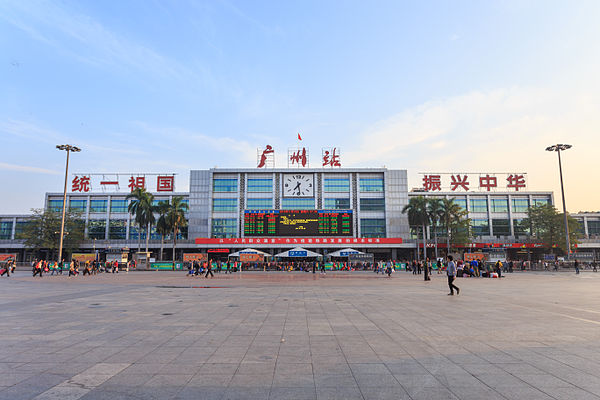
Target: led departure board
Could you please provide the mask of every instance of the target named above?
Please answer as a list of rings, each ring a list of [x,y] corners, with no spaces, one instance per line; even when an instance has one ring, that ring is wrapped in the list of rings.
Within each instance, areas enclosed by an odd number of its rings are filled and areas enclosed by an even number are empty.
[[[309,236],[313,237],[324,236],[353,236],[352,222],[353,218],[352,210],[246,210],[244,217],[244,233],[246,237],[259,236],[257,237],[272,236]]]

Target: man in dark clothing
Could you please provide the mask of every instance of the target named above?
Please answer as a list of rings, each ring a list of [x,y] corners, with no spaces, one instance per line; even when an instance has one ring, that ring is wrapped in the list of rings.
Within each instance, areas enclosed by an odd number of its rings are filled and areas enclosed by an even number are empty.
[[[454,295],[454,290],[456,290],[458,296],[460,292],[460,290],[458,287],[453,284],[457,271],[456,265],[453,260],[453,256],[448,256],[447,271],[448,281],[448,285],[450,289],[450,293],[447,295]]]
[[[214,276],[214,275],[212,271],[212,264],[209,260],[209,262],[207,262],[207,268],[205,276],[205,278],[208,278],[209,273],[213,278]]]

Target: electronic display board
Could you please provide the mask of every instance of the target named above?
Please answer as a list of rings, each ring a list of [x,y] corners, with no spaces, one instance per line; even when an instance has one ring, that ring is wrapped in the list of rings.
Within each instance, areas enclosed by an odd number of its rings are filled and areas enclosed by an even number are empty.
[[[246,237],[259,236],[257,237],[274,236],[302,236],[306,237],[333,236],[353,236],[353,230],[352,225],[353,217],[352,210],[245,210],[244,219],[244,233]]]

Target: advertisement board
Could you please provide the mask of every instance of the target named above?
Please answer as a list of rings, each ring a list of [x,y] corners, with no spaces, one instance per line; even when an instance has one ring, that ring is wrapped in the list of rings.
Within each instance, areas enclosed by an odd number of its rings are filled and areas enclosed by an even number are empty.
[[[207,261],[207,254],[205,253],[183,253],[183,262],[191,262],[196,261],[200,262]]]
[[[353,236],[352,222],[353,218],[352,210],[246,210],[244,214],[244,234],[246,237],[259,236],[282,236],[286,237],[309,236]]]
[[[0,256],[0,262],[4,262],[9,260],[13,260],[16,261],[17,254],[13,253],[1,253]]]
[[[486,259],[486,254],[484,253],[465,253],[463,257],[464,261],[471,262],[469,261],[477,260],[482,261]]]
[[[264,257],[262,254],[250,253],[240,253],[239,257],[239,261],[244,262],[260,262],[264,261]]]
[[[71,259],[72,261],[75,260],[79,261],[80,263],[93,262],[96,258],[96,254],[94,253],[73,253]]]

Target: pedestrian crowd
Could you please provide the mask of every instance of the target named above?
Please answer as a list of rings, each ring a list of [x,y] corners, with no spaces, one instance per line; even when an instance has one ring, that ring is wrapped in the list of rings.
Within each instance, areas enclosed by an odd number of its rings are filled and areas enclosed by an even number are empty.
[[[120,269],[129,272],[130,268],[135,269],[136,265],[134,259],[126,263],[115,261],[100,262],[96,260],[81,262],[76,259],[69,262],[64,259],[60,262],[49,260],[39,259],[35,259],[31,262],[32,274],[33,278],[37,276],[41,278],[44,274],[55,275],[59,275],[68,274],[68,277],[74,277],[80,275],[95,275],[99,273],[119,273]]]

